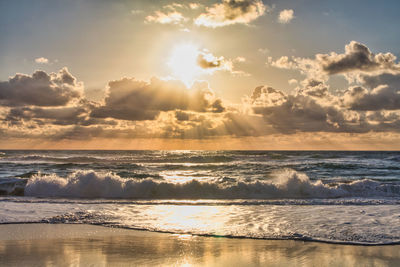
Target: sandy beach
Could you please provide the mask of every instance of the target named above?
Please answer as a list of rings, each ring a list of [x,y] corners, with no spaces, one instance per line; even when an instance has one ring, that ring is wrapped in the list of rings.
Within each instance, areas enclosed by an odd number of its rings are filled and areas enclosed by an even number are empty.
[[[5,266],[153,266],[302,266],[400,266],[400,246],[363,246],[330,244],[314,242],[242,239],[205,237],[159,233],[105,227],[101,226],[70,224],[12,224],[0,226],[0,265]]]

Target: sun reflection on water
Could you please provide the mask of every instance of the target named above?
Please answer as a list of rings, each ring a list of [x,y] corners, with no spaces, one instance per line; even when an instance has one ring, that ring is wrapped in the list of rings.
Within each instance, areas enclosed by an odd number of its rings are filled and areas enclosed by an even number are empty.
[[[225,221],[220,218],[221,211],[219,206],[206,206],[178,205],[176,206],[172,205],[167,208],[162,206],[154,206],[149,213],[150,216],[157,216],[159,221],[159,225],[162,225],[163,229],[167,231],[176,231],[178,230],[187,234],[181,234],[180,238],[188,238],[191,236],[186,233],[202,233],[203,229],[215,229],[215,235],[222,234],[224,229]]]
[[[160,172],[160,176],[164,179],[169,182],[179,183],[183,183],[188,182],[195,179],[198,180],[209,180],[209,177],[200,175],[199,176],[198,172],[191,170],[181,170],[177,171],[167,170],[168,171],[164,171]]]

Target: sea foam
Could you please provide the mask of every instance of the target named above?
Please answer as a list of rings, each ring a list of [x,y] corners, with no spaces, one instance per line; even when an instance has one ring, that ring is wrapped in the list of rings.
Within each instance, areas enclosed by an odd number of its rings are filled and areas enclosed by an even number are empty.
[[[182,183],[149,179],[120,178],[117,174],[91,171],[77,171],[64,178],[55,174],[47,175],[37,174],[28,180],[24,192],[25,196],[44,197],[83,198],[112,198],[135,199],[266,199],[289,198],[332,198],[355,197],[400,197],[400,184],[384,183],[366,179],[358,180],[349,183],[325,184],[321,181],[311,181],[307,175],[293,170],[282,170],[276,175],[276,179],[268,181],[260,181],[252,182],[238,181],[231,183],[216,181],[200,181],[195,179]]]

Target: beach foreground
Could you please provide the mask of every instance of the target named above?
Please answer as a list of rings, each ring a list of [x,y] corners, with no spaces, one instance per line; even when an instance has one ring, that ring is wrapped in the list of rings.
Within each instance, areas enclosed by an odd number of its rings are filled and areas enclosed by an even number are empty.
[[[10,224],[0,226],[0,265],[5,266],[106,266],[112,265],[125,266],[141,265],[196,266],[255,266],[260,265],[279,266],[400,266],[400,246],[363,246],[330,244],[315,242],[308,242],[289,240],[264,240],[221,238],[158,233],[79,224]]]

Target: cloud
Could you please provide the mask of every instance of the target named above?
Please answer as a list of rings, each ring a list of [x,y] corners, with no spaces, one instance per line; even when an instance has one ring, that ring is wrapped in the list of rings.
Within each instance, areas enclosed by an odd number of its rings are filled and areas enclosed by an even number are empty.
[[[268,64],[269,64],[274,67],[284,69],[292,69],[297,68],[297,65],[295,61],[290,60],[288,56],[283,56],[278,59],[274,61],[273,62],[272,57],[268,57]]]
[[[329,96],[328,87],[323,81],[310,78],[312,79],[306,79],[300,84],[302,84],[302,88],[297,88],[297,92],[300,94],[306,95],[319,98],[324,98]]]
[[[387,85],[380,85],[370,91],[360,86],[354,86],[349,88],[345,93],[343,97],[344,102],[350,109],[357,110],[396,110],[400,109],[400,97],[399,88],[394,88]]]
[[[267,48],[259,48],[258,51],[259,52],[263,54],[267,54],[271,51]]]
[[[219,27],[235,24],[248,24],[264,14],[267,7],[259,0],[223,0],[222,3],[217,3],[210,7],[206,7],[206,12],[201,14],[196,18],[194,22],[196,25],[214,28]]]
[[[190,119],[190,113],[178,110],[178,111],[175,112],[175,116],[178,121],[189,121]]]
[[[251,96],[251,103],[254,109],[255,108],[261,108],[279,105],[286,101],[286,94],[282,92],[271,87],[261,86],[257,86],[254,90]]]
[[[256,87],[253,92],[242,105],[230,106],[214,96],[206,83],[197,83],[190,89],[176,81],[166,81],[154,78],[149,82],[140,81],[130,78],[109,82],[108,91],[103,103],[96,103],[82,100],[74,106],[46,107],[25,106],[0,109],[1,126],[0,130],[4,136],[16,138],[47,138],[51,140],[88,140],[94,138],[167,138],[190,139],[206,139],[224,136],[239,137],[251,136],[256,137],[278,134],[287,134],[312,132],[341,133],[400,132],[400,110],[354,110],[354,102],[344,101],[348,93],[337,96],[331,94],[327,85],[322,81],[314,79],[304,79],[292,94],[266,86]],[[368,90],[353,88],[354,94],[368,95]]]
[[[380,53],[375,55],[370,51],[368,47],[361,43],[355,41],[351,41],[350,43],[345,46],[345,54],[339,54],[332,52],[329,54],[316,54],[316,60],[321,66],[323,71],[330,75],[334,74],[350,72],[355,71],[361,71],[368,72],[377,70],[381,69],[385,69],[400,70],[400,66],[395,62],[396,58],[392,53]]]
[[[33,105],[38,106],[56,106],[65,105],[74,100],[78,100],[82,96],[83,86],[82,82],[77,82],[76,78],[70,74],[67,68],[63,68],[59,72],[47,74],[45,71],[35,71],[32,75],[18,74],[6,81],[0,82],[0,105],[9,106]]]
[[[308,58],[282,56],[275,60],[270,56],[267,59],[266,65],[281,69],[290,70],[298,70],[301,74],[305,75],[309,78],[313,78],[322,80],[326,80],[330,77],[322,69],[321,64],[317,60]]]
[[[206,52],[200,52],[197,58],[197,63],[201,68],[206,69],[220,68],[224,67],[226,61],[225,60],[223,56],[216,58],[213,54]]]
[[[287,24],[291,22],[295,17],[294,15],[294,11],[291,9],[285,9],[281,11],[279,15],[278,21],[283,24]]]
[[[218,57],[215,56],[207,50],[204,50],[199,52],[197,59],[197,64],[201,69],[207,73],[211,73],[217,70],[227,71],[231,73],[232,75],[237,76],[250,76],[250,74],[245,72],[241,70],[236,70],[235,67],[235,63],[242,63],[246,61],[247,60],[243,57],[238,57],[232,60],[233,59],[226,59],[222,56]]]
[[[191,89],[187,88],[183,83],[176,81],[164,81],[153,77],[150,82],[139,81],[132,78],[126,78],[119,80],[110,82],[107,95],[103,105],[96,108],[92,111],[91,116],[97,118],[111,118],[136,121],[145,120],[154,120],[159,115],[161,111],[182,110],[190,110],[200,112],[223,112],[224,108],[219,100],[215,98],[213,92],[208,88],[208,84],[204,82],[198,82],[193,85]]]
[[[250,98],[249,101],[254,113],[262,115],[266,123],[270,125],[279,133],[288,134],[299,132],[366,132],[370,130],[368,123],[357,116],[351,116],[352,114],[343,109],[328,98],[326,94],[319,94],[315,95],[309,93],[299,92],[295,94],[288,94],[270,87],[257,87]],[[314,84],[317,87],[321,84]],[[309,87],[308,92],[311,91]]]
[[[72,125],[79,124],[83,116],[87,115],[86,110],[80,107],[70,107],[52,108],[30,107],[18,107],[10,109],[5,120],[11,123],[21,123],[24,121],[30,121],[34,120],[41,123],[49,123],[61,125]],[[45,119],[40,121],[39,119]]]
[[[165,13],[161,11],[155,11],[153,15],[146,16],[145,18],[145,22],[150,23],[169,24],[180,24],[185,21],[188,20],[181,13],[177,11],[173,11]]]
[[[333,95],[329,92],[329,88],[323,81],[312,79],[304,79],[294,93],[285,93],[272,87],[260,86],[255,88],[251,96],[245,100],[255,115],[261,115],[267,125],[271,126],[277,133],[284,134],[289,134],[305,132],[348,133],[391,132],[400,132],[400,97],[396,90],[387,85],[381,85],[371,90],[358,86],[351,87],[342,94],[338,95]],[[271,134],[271,130],[263,134]]]
[[[344,107],[350,110],[365,111],[400,110],[400,64],[396,62],[396,58],[391,52],[373,54],[366,45],[355,41],[352,41],[345,46],[345,52],[341,54],[333,52],[326,54],[317,54],[314,59],[284,56],[274,61],[270,56],[267,63],[275,67],[283,69],[296,69],[307,76],[305,81],[313,81],[315,85],[311,86],[303,85],[304,89],[299,90],[304,94],[322,97],[328,90],[324,83],[332,75],[338,74],[342,75],[347,79],[351,86],[340,96],[340,101]]]
[[[41,64],[49,64],[49,60],[48,59],[43,57],[38,57],[40,58],[36,58],[35,61],[36,63]]]
[[[237,57],[233,60],[236,62],[237,62],[241,63],[246,62],[246,58],[241,56]]]
[[[136,15],[144,13],[144,11],[142,10],[137,9],[135,10],[131,10],[131,14]]]
[[[297,88],[295,93],[284,97],[272,90],[264,89],[264,95],[253,102],[254,111],[261,115],[277,129],[283,132],[298,131],[309,131],[313,129],[328,132],[363,132],[400,131],[400,66],[395,57],[392,53],[372,53],[367,46],[356,41],[352,41],[345,46],[345,52],[341,54],[333,52],[325,54],[318,54],[313,58],[288,57],[284,56],[274,61],[270,56],[267,63],[272,66],[284,69],[297,69],[307,77]],[[325,83],[331,76],[337,74],[343,75],[349,81],[349,87],[335,96],[330,93],[329,87]],[[282,115],[281,123],[274,117],[278,114]],[[275,104],[270,101],[279,99],[281,104]],[[311,113],[314,117],[319,120],[310,120]],[[309,114],[310,116],[304,116],[299,118],[300,114]],[[284,119],[289,116],[290,120]],[[318,110],[319,116],[315,114]],[[254,91],[259,92],[260,88]]]
[[[131,78],[123,78],[109,82],[104,99],[98,102],[87,101],[82,94],[83,84],[77,81],[65,68],[56,73],[37,71],[31,75],[17,74],[6,81],[0,82],[0,133],[7,138],[30,138],[56,140],[88,140],[94,138],[167,138],[200,140],[221,137],[243,137],[284,136],[296,133],[304,137],[306,133],[345,134],[400,133],[400,72],[395,57],[390,53],[373,54],[366,46],[353,41],[346,46],[344,54],[333,53],[319,54],[312,58],[289,57],[283,56],[275,60],[268,58],[269,65],[284,69],[298,70],[305,75],[304,79],[289,79],[293,91],[279,90],[269,86],[257,86],[249,96],[245,96],[242,103],[233,104],[216,97],[207,82],[196,82],[189,88],[179,81],[154,78],[149,81],[142,81]],[[243,59],[231,59],[215,56],[206,50],[199,50],[193,59],[203,73],[222,70],[236,73],[232,63],[243,62]],[[339,91],[329,82],[329,78],[336,74],[352,77],[347,88]]]
[[[176,3],[173,3],[163,6],[164,9],[168,9],[174,11],[176,11],[176,9],[182,9],[186,7],[187,6],[182,4]]]
[[[228,59],[222,56],[216,56],[206,49],[199,49],[195,46],[191,44],[186,44],[184,43],[175,47],[167,63],[171,71],[175,77],[179,78],[189,84],[190,84],[195,76],[207,74],[210,75],[217,71],[224,71],[229,72],[234,75],[249,75],[243,71],[235,69],[235,64],[246,59],[241,57],[238,59]]]
[[[385,73],[400,73],[400,64],[396,62],[396,57],[391,53],[380,53],[376,54],[372,53],[368,47],[361,43],[354,41],[352,41],[345,46],[345,52],[341,54],[335,52],[331,52],[327,54],[316,54],[314,58],[307,58],[283,56],[275,60],[271,57],[268,57],[267,64],[277,68],[286,69],[294,69],[298,70],[309,78],[314,78],[326,80],[332,75],[340,74],[350,81],[359,80],[362,75],[373,75]]]
[[[116,125],[116,121],[92,118],[89,115],[91,111],[94,107],[96,103],[85,100],[82,100],[73,106],[49,107],[36,107],[32,106],[14,107],[9,109],[3,119],[3,122],[14,125],[26,125],[32,122],[36,123],[38,125],[80,125],[84,126],[95,125]]]
[[[197,3],[189,3],[189,8],[195,10],[193,9],[197,9],[201,7],[201,4]]]

